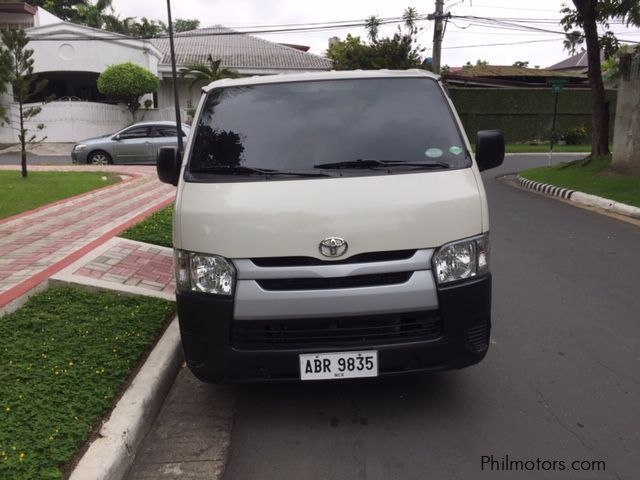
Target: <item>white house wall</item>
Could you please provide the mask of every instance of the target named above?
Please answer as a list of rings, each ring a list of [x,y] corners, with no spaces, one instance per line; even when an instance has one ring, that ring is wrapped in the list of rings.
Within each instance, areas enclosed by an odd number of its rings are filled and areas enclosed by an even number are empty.
[[[27,47],[33,49],[34,69],[35,73],[50,72],[88,72],[101,73],[110,65],[129,61],[141,66],[158,76],[158,63],[162,53],[149,41],[133,39],[91,28],[58,21],[58,23],[28,29],[27,32],[31,40]],[[72,142],[114,132],[132,123],[130,114],[123,105],[119,106],[89,102],[51,102],[43,107],[42,111],[28,123],[28,128],[34,132],[38,124],[44,124],[46,128],[37,134],[47,137],[46,142]],[[0,143],[17,143],[17,132],[9,125],[0,125]],[[6,95],[0,99],[10,110],[15,125],[17,119],[17,104],[13,103],[11,96]],[[148,116],[165,116],[166,112],[155,112],[149,111]],[[141,98],[141,104],[147,98],[151,95]]]
[[[51,24],[58,23],[63,21],[62,19],[54,15],[41,7],[37,7],[37,11],[34,20],[34,26],[43,26]]]
[[[113,105],[89,102],[52,102],[43,106],[41,112],[26,123],[26,127],[40,138],[45,137],[47,142],[73,142],[114,132],[130,124],[131,120],[130,114],[124,107]],[[0,142],[7,143],[14,143],[18,142],[17,133],[11,126],[0,127]],[[11,118],[13,125],[17,125],[18,119],[18,107],[14,104],[11,108]],[[45,124],[44,130],[36,130],[39,124]],[[39,104],[31,104],[24,107],[36,106]]]
[[[5,125],[3,125],[3,121],[4,120],[0,119],[0,144],[5,144],[14,143],[14,139],[13,132]],[[0,106],[1,104],[8,113],[10,108],[11,108],[12,96],[6,93],[4,94],[0,94]]]
[[[189,101],[196,107],[202,92],[201,88],[205,84],[193,86],[193,89],[188,89],[192,79],[178,79],[178,95],[181,108],[186,108]],[[160,87],[157,93],[158,103],[158,108],[174,108],[173,84],[170,77],[164,77],[161,82]]]
[[[66,39],[60,40],[53,39],[33,41],[28,46],[34,50],[34,72],[70,71],[102,73],[109,65],[127,62],[132,62],[145,68],[157,75],[158,58],[147,51],[138,47],[134,48],[129,46],[125,42],[94,40],[70,40]]]

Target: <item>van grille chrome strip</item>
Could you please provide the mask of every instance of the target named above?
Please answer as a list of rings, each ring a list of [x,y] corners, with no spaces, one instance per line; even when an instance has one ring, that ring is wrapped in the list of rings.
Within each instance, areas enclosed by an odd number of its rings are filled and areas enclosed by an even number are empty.
[[[266,257],[251,258],[252,262],[259,267],[268,268],[279,267],[298,266],[322,265],[327,263],[336,264],[368,263],[403,260],[411,257],[415,254],[416,249],[410,250],[398,250],[358,253],[344,258],[329,260],[326,258],[321,259],[316,257],[300,256]]]
[[[409,258],[399,260],[359,263],[344,263],[332,264],[329,260],[321,265],[273,267],[260,267],[256,265],[249,259],[237,259],[233,260],[239,280],[285,279],[304,278],[331,278],[400,272],[409,272],[427,270],[431,268],[432,249],[416,250],[414,255]]]

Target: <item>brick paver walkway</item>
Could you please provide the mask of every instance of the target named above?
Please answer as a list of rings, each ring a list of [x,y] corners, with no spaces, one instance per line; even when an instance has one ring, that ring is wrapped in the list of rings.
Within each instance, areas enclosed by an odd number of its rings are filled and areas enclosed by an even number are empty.
[[[125,240],[121,240],[114,246],[104,252],[99,256],[73,272],[74,275],[88,277],[121,284],[146,288],[152,290],[161,291],[173,294],[176,285],[173,279],[173,259],[171,250],[158,248],[152,245],[146,245]]]
[[[32,166],[29,170],[83,170],[117,172],[126,176],[120,183],[91,192],[0,221],[0,307],[10,302],[53,274],[80,258],[124,229],[173,201],[176,188],[158,181],[154,166],[112,166],[100,167],[88,166],[40,167]],[[3,169],[16,169],[16,166],[0,166]]]
[[[137,294],[154,296],[167,299],[174,300],[175,284],[173,270],[173,252],[171,248],[161,247],[118,237],[114,237],[51,277],[53,281],[71,284],[79,284]]]

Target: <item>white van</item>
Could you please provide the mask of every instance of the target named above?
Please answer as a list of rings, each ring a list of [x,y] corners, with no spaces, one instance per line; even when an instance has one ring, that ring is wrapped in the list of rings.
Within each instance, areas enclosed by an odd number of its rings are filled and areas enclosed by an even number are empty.
[[[357,71],[265,76],[215,81],[204,89],[183,158],[171,146],[160,151],[157,168],[161,180],[178,186],[173,231],[177,287],[177,304],[183,347],[189,367],[199,379],[210,382],[338,379],[466,367],[483,359],[489,346],[491,298],[488,207],[479,171],[501,164],[504,156],[504,140],[500,131],[478,132],[475,161],[461,123],[438,77],[426,71],[405,71]]]

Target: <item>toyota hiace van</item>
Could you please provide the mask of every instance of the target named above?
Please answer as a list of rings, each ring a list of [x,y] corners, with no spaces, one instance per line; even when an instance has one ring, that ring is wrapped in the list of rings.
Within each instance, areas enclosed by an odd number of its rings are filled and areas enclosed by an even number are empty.
[[[479,171],[499,165],[504,158],[504,140],[499,130],[477,132],[475,156],[454,108],[438,77],[426,71],[385,71],[381,70],[290,74],[219,80],[205,87],[183,156],[171,146],[160,151],[157,168],[161,180],[177,185],[173,234],[179,323],[187,363],[197,377],[208,382],[343,379],[465,367],[479,362],[487,353],[491,324],[491,282],[488,208]]]

